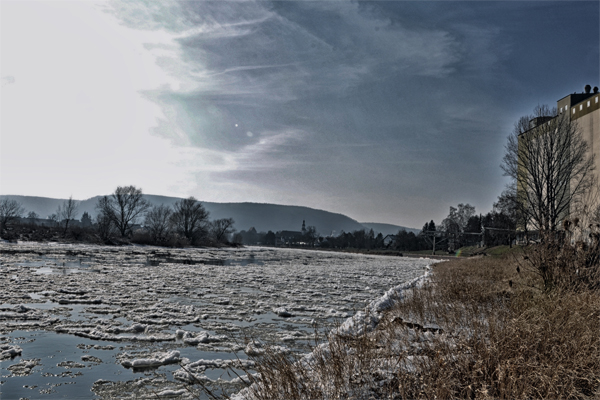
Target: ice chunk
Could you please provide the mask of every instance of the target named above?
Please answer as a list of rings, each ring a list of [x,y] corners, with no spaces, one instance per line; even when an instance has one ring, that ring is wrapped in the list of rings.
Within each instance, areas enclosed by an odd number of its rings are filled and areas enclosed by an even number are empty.
[[[120,363],[127,368],[147,368],[176,363],[180,361],[180,351],[175,350],[168,353],[159,355],[153,358],[139,359],[129,360],[125,360]]]
[[[22,351],[21,347],[15,345],[11,345],[3,344],[4,345],[0,345],[0,360],[2,360],[12,358],[22,353]]]
[[[168,389],[167,389],[162,391],[155,394],[158,397],[175,397],[184,395],[188,391],[185,389],[176,390]]]
[[[293,317],[294,315],[288,311],[285,307],[278,307],[280,308],[275,308],[273,311],[279,316],[285,318]]]
[[[282,346],[271,346],[265,347],[261,344],[256,342],[250,342],[246,347],[244,351],[248,356],[258,356],[262,355],[267,352],[274,354],[285,354],[290,352],[289,348]]]
[[[7,368],[11,372],[12,376],[27,376],[31,374],[33,369],[36,365],[40,365],[40,359],[36,359],[28,360],[22,359],[19,363],[12,365]]]

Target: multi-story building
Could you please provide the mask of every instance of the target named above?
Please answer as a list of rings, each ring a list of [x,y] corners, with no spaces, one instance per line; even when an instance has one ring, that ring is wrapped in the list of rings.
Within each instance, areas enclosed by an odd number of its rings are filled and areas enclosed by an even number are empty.
[[[550,133],[558,131],[557,127],[564,123],[566,117],[566,121],[579,130],[588,147],[588,156],[592,157],[594,167],[590,177],[596,189],[587,191],[584,203],[574,201],[569,195],[575,186],[575,180],[562,180],[564,184],[555,195],[562,203],[558,207],[555,203],[551,206],[561,210],[560,215],[550,216],[555,219],[561,220],[569,216],[573,216],[581,211],[582,204],[587,204],[588,209],[600,207],[600,94],[597,86],[592,90],[591,85],[586,85],[583,93],[574,93],[566,96],[557,101],[557,115],[546,116],[539,115],[529,121],[529,129],[519,135],[519,146],[520,168],[517,188],[521,203],[531,201],[532,197],[524,194],[526,190],[532,190],[532,181],[527,181],[531,176],[531,171],[538,172],[535,165],[540,165],[529,160],[536,159],[544,160],[549,156],[537,148],[540,147],[552,148],[543,138]],[[549,173],[548,166],[544,165],[539,168],[544,171],[541,175]],[[547,188],[538,189],[543,197],[547,195]],[[568,162],[568,153],[562,153],[566,156],[564,163]],[[562,161],[559,156],[556,160],[559,164]],[[528,226],[521,226],[526,230],[530,230]],[[537,221],[539,226],[543,222]],[[546,197],[543,201],[548,201]]]
[[[586,199],[584,199],[585,205],[597,209],[600,207],[600,95],[598,87],[594,87],[592,92],[591,85],[586,85],[583,93],[573,93],[557,101],[557,109],[558,113],[568,112],[570,117],[571,121],[576,121],[577,125],[581,132],[584,140],[587,142],[594,164],[593,176],[594,186],[590,191]],[[577,214],[571,204],[570,215]]]

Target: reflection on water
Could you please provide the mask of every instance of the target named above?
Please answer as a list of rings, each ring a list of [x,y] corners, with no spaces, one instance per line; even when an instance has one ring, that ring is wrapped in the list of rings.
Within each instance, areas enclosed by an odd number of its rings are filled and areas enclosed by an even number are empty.
[[[91,272],[97,272],[97,270],[93,270],[90,268],[93,261],[92,258],[86,257],[78,257],[68,256],[64,258],[58,258],[50,256],[39,256],[39,260],[22,260],[18,262],[18,265],[35,268],[33,272],[40,274],[65,274]]]
[[[92,340],[45,331],[14,331],[8,335],[13,343],[22,347],[24,356],[19,356],[10,362],[2,362],[0,370],[2,377],[2,399],[37,398],[52,399],[63,398],[91,398],[93,394],[90,389],[94,381],[100,378],[125,380],[134,378],[133,372],[120,368],[115,368],[116,355],[119,351],[119,343],[102,342],[104,350],[98,350],[93,347],[98,343]],[[29,376],[13,376],[8,367],[22,360],[39,359],[40,365],[34,366]],[[101,363],[82,361],[84,356],[92,356],[103,361]]]
[[[119,381],[132,380],[144,375],[153,378],[165,372],[171,373],[180,368],[177,364],[163,366],[159,368],[129,369],[122,367],[117,357],[123,350],[124,343],[104,341],[99,346],[97,341],[84,338],[44,331],[14,331],[8,335],[13,343],[22,347],[27,357],[18,356],[9,362],[0,363],[1,384],[1,399],[33,398],[54,399],[74,399],[95,397],[90,390],[94,382],[100,379]],[[181,356],[194,360],[201,359],[211,360],[218,359],[237,359],[236,355],[229,353],[199,350],[181,343]],[[39,359],[38,365],[32,368],[28,376],[14,376],[8,367],[21,361]],[[234,379],[224,369],[209,369],[204,373],[212,379],[222,378],[229,380]],[[236,370],[240,375],[244,375],[244,371]],[[245,358],[245,354],[238,354],[241,358]]]

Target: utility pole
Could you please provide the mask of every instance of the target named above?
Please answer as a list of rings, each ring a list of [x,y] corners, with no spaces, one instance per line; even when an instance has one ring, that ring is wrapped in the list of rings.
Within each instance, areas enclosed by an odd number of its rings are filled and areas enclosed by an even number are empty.
[[[444,234],[444,232],[438,231],[424,231],[419,234],[424,236],[427,241],[431,244],[432,244],[432,255],[435,255],[436,245],[448,239],[446,236],[446,238],[442,238]],[[440,241],[437,241],[438,234],[441,239]]]

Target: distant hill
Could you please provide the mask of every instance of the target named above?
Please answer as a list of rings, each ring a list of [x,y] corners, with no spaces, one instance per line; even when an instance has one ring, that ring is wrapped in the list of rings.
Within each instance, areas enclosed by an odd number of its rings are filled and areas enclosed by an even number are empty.
[[[405,230],[408,232],[412,232],[416,234],[420,233],[422,230],[400,226],[391,224],[362,222],[361,224],[368,229],[372,229],[376,233],[381,232],[385,236],[389,234],[397,234],[401,230]]]
[[[321,235],[339,234],[342,230],[347,232],[362,229],[373,229],[376,233],[381,232],[385,235],[389,233],[397,233],[402,227],[396,225],[372,223],[362,224],[344,215],[307,207],[257,203],[224,203],[202,202],[206,210],[210,212],[210,219],[231,218],[235,219],[235,230],[247,230],[253,227],[259,232],[271,230],[275,232],[283,230],[300,231],[304,219],[306,226],[314,226]],[[57,207],[67,199],[57,199],[44,197],[9,195],[0,195],[0,198],[7,198],[14,199],[20,202],[27,212],[34,211],[43,219],[57,211]],[[86,211],[94,218],[97,213],[95,206],[101,195],[89,199],[80,201],[78,219]],[[171,206],[181,198],[153,195],[143,195],[153,205],[165,204]],[[418,231],[410,228],[404,228],[413,231]]]

